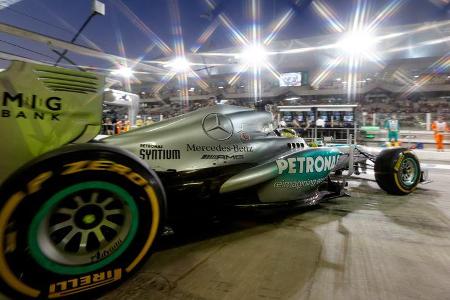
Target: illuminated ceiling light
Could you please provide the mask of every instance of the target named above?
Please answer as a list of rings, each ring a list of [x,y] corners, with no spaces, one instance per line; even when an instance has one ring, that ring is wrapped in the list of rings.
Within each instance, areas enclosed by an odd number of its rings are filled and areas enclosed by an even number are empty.
[[[164,67],[169,68],[173,71],[177,73],[184,73],[190,70],[190,67],[191,63],[184,57],[180,56],[175,58],[166,64]]]
[[[266,63],[267,59],[267,55],[268,55],[265,49],[261,46],[257,45],[253,45],[253,46],[246,47],[238,57],[242,60],[243,64],[247,64],[254,67],[261,66]]]
[[[343,51],[348,54],[352,56],[359,55],[372,52],[374,49],[377,41],[371,32],[367,31],[353,31],[345,34],[343,38],[338,42],[338,47]]]
[[[117,76],[123,77],[126,78],[130,78],[133,74],[134,73],[132,69],[128,67],[122,66],[121,65],[118,69],[111,71],[111,74]]]

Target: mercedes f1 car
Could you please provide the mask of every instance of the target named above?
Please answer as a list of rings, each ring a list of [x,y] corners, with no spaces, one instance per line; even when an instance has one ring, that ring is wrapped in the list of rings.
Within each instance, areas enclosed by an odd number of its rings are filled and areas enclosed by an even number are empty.
[[[49,298],[93,296],[125,280],[144,262],[168,217],[174,212],[188,206],[211,207],[231,206],[262,207],[315,205],[325,198],[344,195],[345,175],[353,173],[360,164],[370,161],[374,163],[376,181],[382,189],[391,194],[404,195],[414,190],[422,178],[420,163],[414,153],[402,148],[387,149],[379,153],[371,153],[354,144],[311,147],[299,136],[286,137],[282,130],[273,128],[271,113],[233,106],[219,105],[202,109],[96,142],[91,142],[101,127],[103,78],[95,74],[14,61],[9,69],[0,74],[1,109],[0,124],[1,152],[0,171],[0,286],[2,292],[15,298]]]

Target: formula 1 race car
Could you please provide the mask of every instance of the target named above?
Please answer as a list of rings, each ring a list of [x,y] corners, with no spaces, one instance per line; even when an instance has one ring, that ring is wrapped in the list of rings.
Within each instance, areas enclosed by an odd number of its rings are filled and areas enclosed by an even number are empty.
[[[143,264],[163,226],[172,213],[188,207],[215,208],[225,206],[264,207],[313,205],[328,197],[344,195],[346,176],[358,170],[358,165],[372,160],[378,185],[388,193],[402,195],[412,192],[421,180],[422,172],[418,158],[408,150],[396,147],[372,154],[360,146],[350,144],[309,147],[302,137],[284,135],[284,129],[273,129],[271,113],[233,106],[217,105],[192,112],[122,134],[92,142],[101,127],[103,78],[95,74],[14,61],[9,69],[0,74],[0,89],[2,100],[0,123],[1,152],[0,171],[0,287],[2,292],[14,298],[51,298],[93,296],[122,282]]]

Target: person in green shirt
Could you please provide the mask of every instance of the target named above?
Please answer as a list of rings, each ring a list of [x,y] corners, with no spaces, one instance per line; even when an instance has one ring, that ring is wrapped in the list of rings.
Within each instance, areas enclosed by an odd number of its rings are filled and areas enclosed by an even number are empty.
[[[397,118],[396,114],[392,114],[390,118],[386,120],[384,124],[384,128],[388,130],[388,144],[389,142],[391,146],[399,146],[399,141],[398,143],[399,135],[399,122]]]

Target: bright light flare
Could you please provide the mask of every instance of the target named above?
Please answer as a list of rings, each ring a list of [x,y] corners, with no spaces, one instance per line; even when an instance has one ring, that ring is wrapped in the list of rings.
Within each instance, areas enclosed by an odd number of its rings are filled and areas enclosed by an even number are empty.
[[[267,52],[264,48],[258,45],[254,45],[248,47],[244,49],[238,57],[242,62],[243,64],[252,66],[253,67],[260,67],[266,64],[267,60],[268,53]]]
[[[111,75],[117,76],[125,78],[129,78],[133,76],[134,72],[131,68],[123,66],[120,66],[118,69],[114,70],[111,71]]]
[[[343,38],[338,42],[338,47],[342,50],[347,54],[351,56],[358,56],[373,52],[375,48],[377,40],[374,35],[370,32],[366,31],[352,31],[345,34]]]
[[[217,16],[220,21],[229,31],[230,32],[233,39],[236,44],[244,45],[249,43],[248,39],[244,36],[238,28],[231,20],[227,15],[225,15],[221,9],[217,10],[219,8],[218,7],[214,0],[205,0],[206,3],[212,11],[217,11],[219,12]]]
[[[336,32],[343,32],[345,29],[345,27],[340,21],[336,15],[332,8],[322,1],[318,0],[312,2],[312,6],[315,11],[319,14],[319,16],[326,20],[329,24],[331,29]]]
[[[141,31],[155,44],[158,46],[161,51],[166,55],[171,55],[173,51],[163,40],[144,23],[129,7],[119,0],[120,1],[112,1],[112,3],[118,7],[121,12]]]
[[[176,57],[171,61],[167,63],[164,67],[169,68],[174,72],[179,73],[185,73],[190,72],[190,67],[191,63],[184,57]]]

